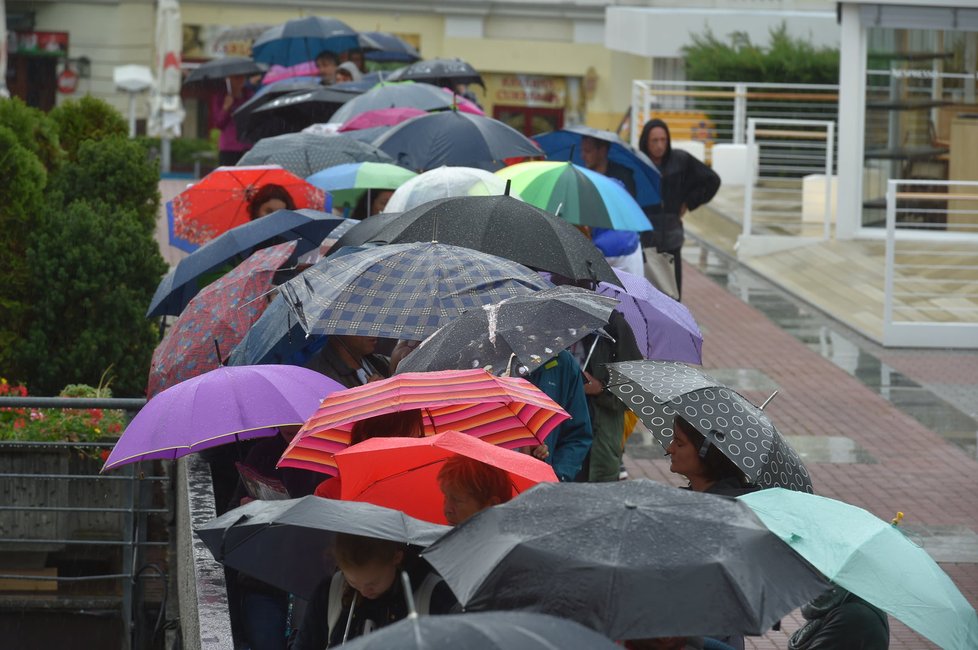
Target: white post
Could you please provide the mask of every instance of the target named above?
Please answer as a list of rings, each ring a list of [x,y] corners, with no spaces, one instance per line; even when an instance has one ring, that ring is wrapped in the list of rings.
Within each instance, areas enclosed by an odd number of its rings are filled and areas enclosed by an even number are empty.
[[[898,181],[893,178],[887,181],[886,204],[886,241],[884,275],[884,292],[883,335],[885,346],[887,330],[892,323],[893,313],[893,296],[895,249],[896,205],[896,192]]]
[[[824,222],[823,239],[827,241],[831,238],[832,204],[833,171],[834,155],[834,139],[835,125],[832,121],[827,124],[826,138],[825,187],[825,199]],[[836,181],[836,187],[838,187],[838,181]]]
[[[630,144],[637,149],[638,145],[640,124],[641,119],[639,113],[644,96],[643,83],[637,80],[633,80],[632,89],[631,123],[630,128]]]
[[[128,92],[128,113],[129,135],[130,139],[134,138],[136,134],[136,92]]]
[[[839,103],[838,108],[839,146],[838,169],[838,203],[836,221],[836,239],[852,239],[862,224],[862,186],[864,159],[864,141],[866,62],[866,35],[859,16],[860,5],[843,3],[841,7]]]
[[[734,113],[733,124],[733,144],[744,144],[744,139],[745,128],[747,117],[747,84],[738,82],[735,86]]]
[[[752,118],[748,120],[747,131],[747,156],[745,176],[744,197],[744,208],[742,234],[746,237],[750,235],[751,231],[751,216],[752,210],[753,188],[755,181],[755,166],[752,153],[755,151],[755,120]],[[757,164],[759,167],[760,159],[760,153],[758,149],[757,154]]]

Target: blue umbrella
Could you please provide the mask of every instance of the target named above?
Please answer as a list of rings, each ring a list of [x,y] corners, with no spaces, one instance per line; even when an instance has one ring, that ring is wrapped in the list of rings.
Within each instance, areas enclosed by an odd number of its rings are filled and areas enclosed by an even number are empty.
[[[650,159],[642,153],[634,149],[612,132],[595,129],[581,125],[577,125],[537,136],[533,138],[545,153],[549,161],[570,161],[578,165],[585,165],[581,153],[581,139],[586,136],[610,142],[608,157],[610,161],[626,166],[632,171],[636,186],[636,199],[640,206],[645,207],[661,203],[660,184],[660,174]]]
[[[264,217],[233,228],[202,246],[181,261],[161,281],[151,301],[146,317],[178,315],[203,286],[199,281],[202,276],[216,270],[238,258],[243,259],[249,256],[253,251],[276,243],[299,240],[296,255],[301,255],[319,246],[332,230],[345,221],[319,211],[303,209],[295,211],[281,210]]]
[[[285,66],[290,66],[313,60],[322,52],[327,51],[337,54],[346,51],[360,48],[360,39],[358,33],[345,23],[335,18],[314,16],[292,20],[271,28],[261,34],[254,42],[252,48],[252,57],[256,61]]]
[[[304,365],[326,342],[326,336],[307,336],[285,301],[281,296],[276,296],[263,313],[254,323],[239,343],[231,351],[227,366],[279,364],[290,365]]]
[[[390,32],[364,32],[360,35],[369,40],[376,49],[367,49],[364,56],[367,60],[379,62],[402,62],[411,63],[421,59],[421,55],[413,46]]]

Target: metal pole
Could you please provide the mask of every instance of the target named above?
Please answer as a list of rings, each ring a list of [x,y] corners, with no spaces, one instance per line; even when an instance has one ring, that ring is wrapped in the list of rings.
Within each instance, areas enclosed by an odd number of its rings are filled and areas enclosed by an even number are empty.
[[[831,238],[832,204],[832,193],[833,182],[837,183],[833,174],[834,160],[834,130],[835,126],[834,122],[828,122],[827,128],[825,177],[826,179],[824,221],[823,239],[827,241]]]
[[[893,297],[894,275],[895,246],[896,210],[896,196],[897,180],[891,179],[887,181],[886,204],[886,241],[884,275],[883,334],[883,344],[887,344],[887,334],[892,324],[893,314]]]
[[[756,123],[754,118],[748,119],[747,134],[746,171],[745,175],[744,198],[744,209],[742,231],[742,235],[746,237],[751,235],[751,216],[753,196],[753,186],[755,182],[755,170],[754,166],[753,153],[755,145],[755,133]],[[759,151],[758,153],[758,164],[759,162]]]
[[[735,88],[733,138],[734,144],[744,144],[745,125],[747,120],[747,85],[744,83],[736,83]]]
[[[122,606],[121,617],[123,622],[124,632],[122,636],[122,650],[129,650],[133,647],[134,623],[134,607],[133,588],[134,580],[131,578],[122,582]],[[133,540],[135,533],[135,516],[137,483],[135,479],[135,464],[126,465],[125,471],[130,481],[125,499],[125,505],[126,511],[123,517],[123,535],[131,536],[128,538]],[[122,557],[123,571],[135,577],[135,549],[133,544],[125,544],[122,550]]]

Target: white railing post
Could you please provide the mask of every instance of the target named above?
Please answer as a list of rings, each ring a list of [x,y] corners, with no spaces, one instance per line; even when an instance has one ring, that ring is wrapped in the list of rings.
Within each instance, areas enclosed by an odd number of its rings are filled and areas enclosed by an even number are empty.
[[[733,128],[733,144],[743,144],[745,139],[744,136],[747,117],[747,84],[738,82],[735,86],[734,111]]]
[[[744,208],[742,233],[745,237],[751,235],[751,219],[753,196],[753,186],[756,181],[755,176],[755,166],[752,154],[754,150],[755,138],[755,131],[756,123],[754,118],[748,119],[747,132],[747,168],[745,174],[744,197]],[[757,163],[759,167],[760,153],[758,150],[757,157]]]
[[[832,201],[834,150],[834,135],[835,123],[830,121],[827,125],[826,140],[826,155],[825,174],[826,182],[823,239],[827,241],[831,236],[831,227],[833,207]]]
[[[894,279],[896,214],[897,188],[898,180],[890,179],[887,184],[886,201],[886,241],[884,271],[883,333],[883,345],[887,344],[887,333],[893,323],[893,301]]]
[[[644,91],[645,83],[637,80],[633,80],[632,91],[632,98],[630,126],[630,142],[633,147],[638,148],[639,131],[641,103],[644,99]]]

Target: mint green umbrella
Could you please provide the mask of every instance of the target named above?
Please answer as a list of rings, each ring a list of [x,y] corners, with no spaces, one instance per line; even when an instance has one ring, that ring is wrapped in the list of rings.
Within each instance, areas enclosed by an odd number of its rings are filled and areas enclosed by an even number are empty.
[[[370,190],[395,190],[407,181],[418,175],[414,172],[393,164],[367,161],[342,164],[326,168],[308,177],[307,182],[330,193],[333,198],[333,207],[342,207],[353,208],[364,194]]]
[[[878,607],[945,649],[973,650],[978,647],[978,615],[949,577],[927,553],[904,535],[898,525],[891,524],[858,507],[839,501],[806,493],[773,488],[737,497],[752,508],[765,525],[833,582]]]

